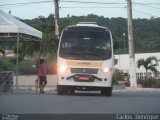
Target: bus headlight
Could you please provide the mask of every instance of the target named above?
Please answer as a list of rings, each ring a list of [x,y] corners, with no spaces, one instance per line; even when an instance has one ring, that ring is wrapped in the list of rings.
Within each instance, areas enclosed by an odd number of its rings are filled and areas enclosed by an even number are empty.
[[[66,66],[68,65],[60,65],[58,70],[59,70],[60,73],[63,73],[68,71],[70,69]]]
[[[102,72],[104,73],[108,73],[110,70],[110,69],[106,67],[107,68],[102,68]]]

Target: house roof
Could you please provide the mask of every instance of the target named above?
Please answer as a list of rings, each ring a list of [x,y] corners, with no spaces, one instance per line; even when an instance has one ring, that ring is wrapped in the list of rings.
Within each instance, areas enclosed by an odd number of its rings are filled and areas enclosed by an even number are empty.
[[[0,32],[1,34],[5,33],[3,34],[11,33],[9,34],[18,33],[25,34],[31,36],[36,37],[41,39],[42,37],[42,32],[28,25],[13,17],[9,14],[5,13],[4,11],[0,10]]]

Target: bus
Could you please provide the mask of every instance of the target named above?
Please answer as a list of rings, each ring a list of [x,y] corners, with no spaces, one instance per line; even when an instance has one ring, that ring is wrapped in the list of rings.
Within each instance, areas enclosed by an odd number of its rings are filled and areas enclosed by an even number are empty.
[[[57,95],[61,95],[64,93],[74,94],[75,90],[82,91],[101,91],[102,96],[103,95],[110,96],[112,95],[112,76],[114,64],[113,45],[112,35],[110,30],[108,28],[100,26],[95,23],[91,23],[87,22],[88,23],[79,23],[75,25],[68,26],[63,30],[59,41],[57,57],[57,74],[58,78],[57,87]]]

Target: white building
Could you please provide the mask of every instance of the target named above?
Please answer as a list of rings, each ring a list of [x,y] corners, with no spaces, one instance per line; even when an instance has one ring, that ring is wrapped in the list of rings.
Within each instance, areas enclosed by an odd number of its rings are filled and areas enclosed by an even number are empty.
[[[138,78],[144,78],[144,77],[146,73],[145,74],[145,69],[142,67],[140,67],[140,70],[137,66],[137,61],[142,58],[145,59],[149,57],[155,56],[158,60],[160,60],[160,52],[156,53],[145,53],[135,54],[136,70],[137,79]],[[118,61],[117,65],[115,65],[115,68],[117,68],[121,70],[126,73],[129,73],[129,54],[121,54],[119,55],[115,55],[115,59],[119,60]],[[147,71],[149,72],[148,74],[153,77],[155,77],[155,76],[151,71]],[[159,66],[157,68],[160,73],[160,62],[159,62]],[[159,73],[158,78],[160,78],[160,74]]]

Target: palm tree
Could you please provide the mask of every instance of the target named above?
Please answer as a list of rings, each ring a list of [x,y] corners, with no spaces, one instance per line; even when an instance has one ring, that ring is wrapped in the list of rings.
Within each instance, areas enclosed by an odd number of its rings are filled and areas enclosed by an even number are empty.
[[[144,59],[142,58],[137,61],[137,66],[139,69],[142,65],[144,67],[146,71],[146,76],[148,71],[149,70],[156,74],[158,71],[156,67],[160,65],[158,65],[159,60],[154,56],[150,57],[146,58],[148,59]]]

